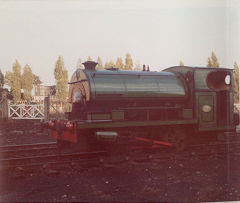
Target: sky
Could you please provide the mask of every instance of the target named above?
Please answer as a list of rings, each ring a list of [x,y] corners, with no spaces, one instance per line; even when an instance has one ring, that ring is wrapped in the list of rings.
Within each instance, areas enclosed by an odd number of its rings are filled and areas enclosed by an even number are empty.
[[[63,56],[65,65],[70,77],[75,69],[79,57],[83,62],[89,56],[96,61],[99,55],[104,63],[120,57],[124,60],[126,53],[130,53],[135,63],[145,64],[149,65],[151,70],[159,71],[171,66],[179,65],[181,59],[186,66],[206,66],[208,58],[214,50],[221,67],[232,68],[235,60],[240,67],[240,0],[234,0],[110,0],[0,0],[0,68],[2,72],[11,71],[13,64],[17,59],[23,68],[28,63],[31,67],[34,74],[39,75],[45,85],[55,84],[53,73],[56,61],[59,55]]]

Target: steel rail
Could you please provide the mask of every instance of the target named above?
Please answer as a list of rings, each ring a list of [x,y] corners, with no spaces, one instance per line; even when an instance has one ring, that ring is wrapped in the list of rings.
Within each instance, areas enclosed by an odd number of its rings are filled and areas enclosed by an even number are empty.
[[[43,147],[52,146],[57,145],[57,142],[50,142],[46,143],[40,143],[28,144],[16,145],[12,145],[0,146],[0,152],[8,150],[13,150],[11,151],[15,150],[30,149],[38,147],[38,148]]]
[[[14,156],[14,157],[19,156],[24,156],[29,154],[38,153],[45,153],[49,151],[56,151],[58,150],[57,146],[49,146],[51,147],[47,147],[43,148],[44,147],[29,149],[14,150],[10,150],[0,151],[0,158]]]
[[[45,170],[55,168],[61,166],[67,167],[70,166],[78,166],[82,167],[87,166],[85,167],[93,166],[97,166],[101,164],[99,160],[93,157],[93,158],[73,160],[60,160],[44,162],[31,163],[21,164],[12,164],[5,166],[6,165],[0,166],[0,171],[4,170],[8,169],[6,170],[18,169],[26,171],[30,168],[31,170],[36,168],[39,170]],[[65,165],[68,164],[70,165]]]
[[[45,162],[42,164],[46,164],[50,161],[56,160],[58,161],[62,161],[65,159],[69,160],[69,161],[86,158],[94,158],[98,155],[104,155],[107,153],[104,151],[96,151],[92,152],[85,152],[66,154],[62,154],[48,155],[40,156],[24,157],[20,158],[2,159],[0,160],[0,164],[1,168],[6,168],[16,166],[14,167],[27,165],[32,164],[36,164],[41,162]]]

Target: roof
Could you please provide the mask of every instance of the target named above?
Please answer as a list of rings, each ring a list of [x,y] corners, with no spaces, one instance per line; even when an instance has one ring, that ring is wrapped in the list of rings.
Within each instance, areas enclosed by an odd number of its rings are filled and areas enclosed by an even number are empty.
[[[169,69],[176,68],[181,68],[193,70],[198,69],[214,70],[234,70],[229,68],[215,67],[202,67],[194,66],[196,67],[188,66],[173,66],[168,68],[167,68],[162,71],[165,71]]]

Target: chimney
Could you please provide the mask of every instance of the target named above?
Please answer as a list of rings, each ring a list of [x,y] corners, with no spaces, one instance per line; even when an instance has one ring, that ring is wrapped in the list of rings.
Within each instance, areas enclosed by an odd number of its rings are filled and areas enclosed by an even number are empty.
[[[93,61],[87,61],[81,64],[85,65],[84,66],[86,70],[96,70],[96,65],[99,64]]]
[[[143,64],[143,70],[141,71],[146,71],[145,64]]]

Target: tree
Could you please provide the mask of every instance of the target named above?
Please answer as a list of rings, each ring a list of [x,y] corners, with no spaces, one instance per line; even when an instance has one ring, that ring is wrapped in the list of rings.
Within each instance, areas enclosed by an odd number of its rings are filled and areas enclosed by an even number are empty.
[[[1,68],[0,71],[0,101],[1,103],[1,99],[5,96],[4,93],[4,88],[3,90],[4,82],[4,76],[2,72],[1,73]]]
[[[92,61],[92,59],[89,55],[87,58],[87,61]]]
[[[143,70],[142,69],[140,63],[137,61],[135,65],[135,66],[134,70],[139,71]]]
[[[59,56],[55,66],[54,73],[55,78],[56,82],[56,97],[60,102],[64,101],[67,97],[68,93],[68,73],[64,66],[64,61],[62,56]]]
[[[13,82],[13,73],[11,71],[7,71],[5,74],[5,84],[9,86],[10,88],[14,85],[12,84]]]
[[[79,58],[77,62],[76,69],[84,69],[81,59]]]
[[[122,58],[118,57],[117,56],[116,64],[116,68],[121,69],[119,70],[124,70],[124,66]]]
[[[16,61],[13,65],[12,70],[13,68],[13,72],[7,71],[5,75],[5,82],[11,89],[12,94],[13,98],[13,101],[16,102],[20,101],[21,97],[21,83],[22,79],[21,74],[21,67],[18,61],[16,59]]]
[[[7,88],[0,88],[0,102],[1,104],[1,100],[5,98],[12,100],[13,98],[11,94],[10,93]]]
[[[115,67],[115,65],[113,61],[111,60],[110,62],[106,62],[105,65],[105,69]]]
[[[212,61],[212,65],[213,67],[217,67],[218,69],[219,65],[218,60],[214,52],[212,52],[212,56],[211,57]]]
[[[237,63],[236,62],[235,60],[234,65],[234,101],[235,103],[239,103],[239,68]]]
[[[207,67],[213,67],[212,64],[211,58],[209,56],[208,59]]]
[[[180,60],[179,66],[184,66],[184,64],[182,60]]]
[[[40,77],[34,74],[33,75],[33,85],[38,85],[42,84],[42,80],[41,82]]]
[[[101,58],[99,56],[97,59],[98,66],[97,64],[97,69],[100,70],[104,70],[104,69]]]
[[[34,75],[33,75],[31,67],[27,64],[24,68],[22,76],[22,88],[24,91],[24,99],[28,101],[30,101],[32,97],[31,92],[33,88],[34,79]]]
[[[21,67],[18,61],[16,59],[16,63],[13,66],[13,85],[12,92],[14,99],[13,97],[14,102],[20,101],[21,99],[21,89],[22,85],[21,83],[22,79],[21,74]]]
[[[125,70],[132,70],[133,68],[133,62],[130,54],[128,53],[126,54],[125,63]]]
[[[0,89],[2,89],[4,85],[4,76],[0,68]]]
[[[208,62],[207,67],[213,67],[218,68],[219,66],[218,60],[214,52],[212,52],[211,57],[210,59],[208,56]]]

